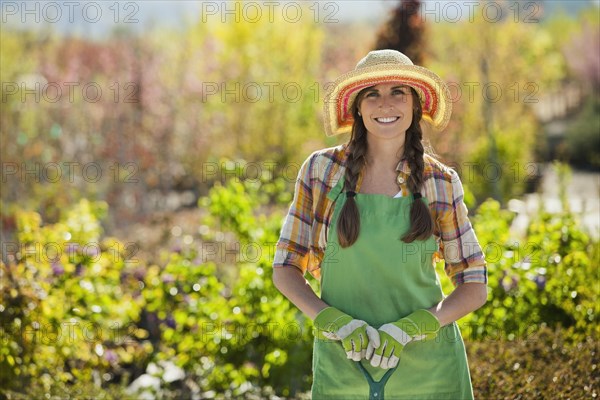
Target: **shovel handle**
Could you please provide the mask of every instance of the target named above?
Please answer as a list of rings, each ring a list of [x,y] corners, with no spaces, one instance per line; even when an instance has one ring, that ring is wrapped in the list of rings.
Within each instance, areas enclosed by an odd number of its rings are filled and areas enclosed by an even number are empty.
[[[375,381],[367,370],[359,360],[359,362],[355,362],[365,377],[369,385],[369,400],[384,400],[384,389],[386,384],[388,380],[396,369],[397,366],[388,370],[381,379],[380,381]]]

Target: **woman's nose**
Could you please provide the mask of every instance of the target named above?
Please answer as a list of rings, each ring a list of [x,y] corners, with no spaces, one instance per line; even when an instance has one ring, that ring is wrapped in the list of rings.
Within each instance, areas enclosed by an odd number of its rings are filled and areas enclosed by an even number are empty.
[[[380,97],[379,108],[392,107],[391,100],[388,95],[384,95]]]

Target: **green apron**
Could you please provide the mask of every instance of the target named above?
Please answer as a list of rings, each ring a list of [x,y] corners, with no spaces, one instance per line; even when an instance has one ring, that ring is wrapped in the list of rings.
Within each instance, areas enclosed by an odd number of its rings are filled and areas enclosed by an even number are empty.
[[[418,309],[427,309],[440,302],[444,296],[432,262],[433,253],[439,248],[433,235],[426,240],[405,243],[398,239],[409,227],[409,212],[413,200],[412,196],[395,198],[380,194],[356,194],[361,226],[358,240],[348,248],[341,248],[337,239],[336,225],[339,213],[347,197],[342,192],[343,177],[327,196],[335,202],[326,251],[321,266],[321,297],[328,304],[377,328],[386,323],[394,322]],[[401,353],[399,366],[393,371],[372,367],[366,359],[359,363],[348,359],[340,342],[317,337],[314,342],[312,399],[319,399],[412,399],[472,399],[473,395],[464,344],[456,322],[442,327],[436,338],[428,341],[409,342]],[[422,198],[428,205],[428,198]]]

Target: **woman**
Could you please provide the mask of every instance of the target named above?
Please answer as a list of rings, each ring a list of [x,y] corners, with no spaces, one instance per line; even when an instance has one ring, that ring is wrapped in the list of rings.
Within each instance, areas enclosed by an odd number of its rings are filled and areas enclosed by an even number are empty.
[[[447,125],[452,110],[447,87],[437,75],[412,63],[404,54],[390,49],[371,52],[357,64],[355,70],[341,76],[327,93],[325,104],[325,128],[328,135],[351,132],[349,143],[314,152],[302,165],[296,185],[294,199],[282,229],[275,256],[273,280],[277,288],[313,321],[316,329],[313,358],[313,399],[470,399],[473,395],[465,350],[456,320],[482,306],[487,298],[487,274],[484,256],[468,218],[461,182],[456,172],[423,151],[421,123],[423,119],[440,131]],[[444,297],[433,265],[440,256],[445,260],[445,271],[456,287],[449,296]],[[321,299],[316,295],[302,275],[307,271],[321,280]]]

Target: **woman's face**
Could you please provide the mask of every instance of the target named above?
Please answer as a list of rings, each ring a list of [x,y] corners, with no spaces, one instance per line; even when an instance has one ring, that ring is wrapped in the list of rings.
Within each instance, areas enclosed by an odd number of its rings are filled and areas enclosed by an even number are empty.
[[[375,137],[386,138],[390,139],[400,136],[404,137],[406,131],[410,126],[412,122],[413,112],[413,96],[410,89],[407,85],[392,82],[379,84],[365,90],[364,96],[358,105],[358,109],[361,113],[364,124],[368,132]]]

